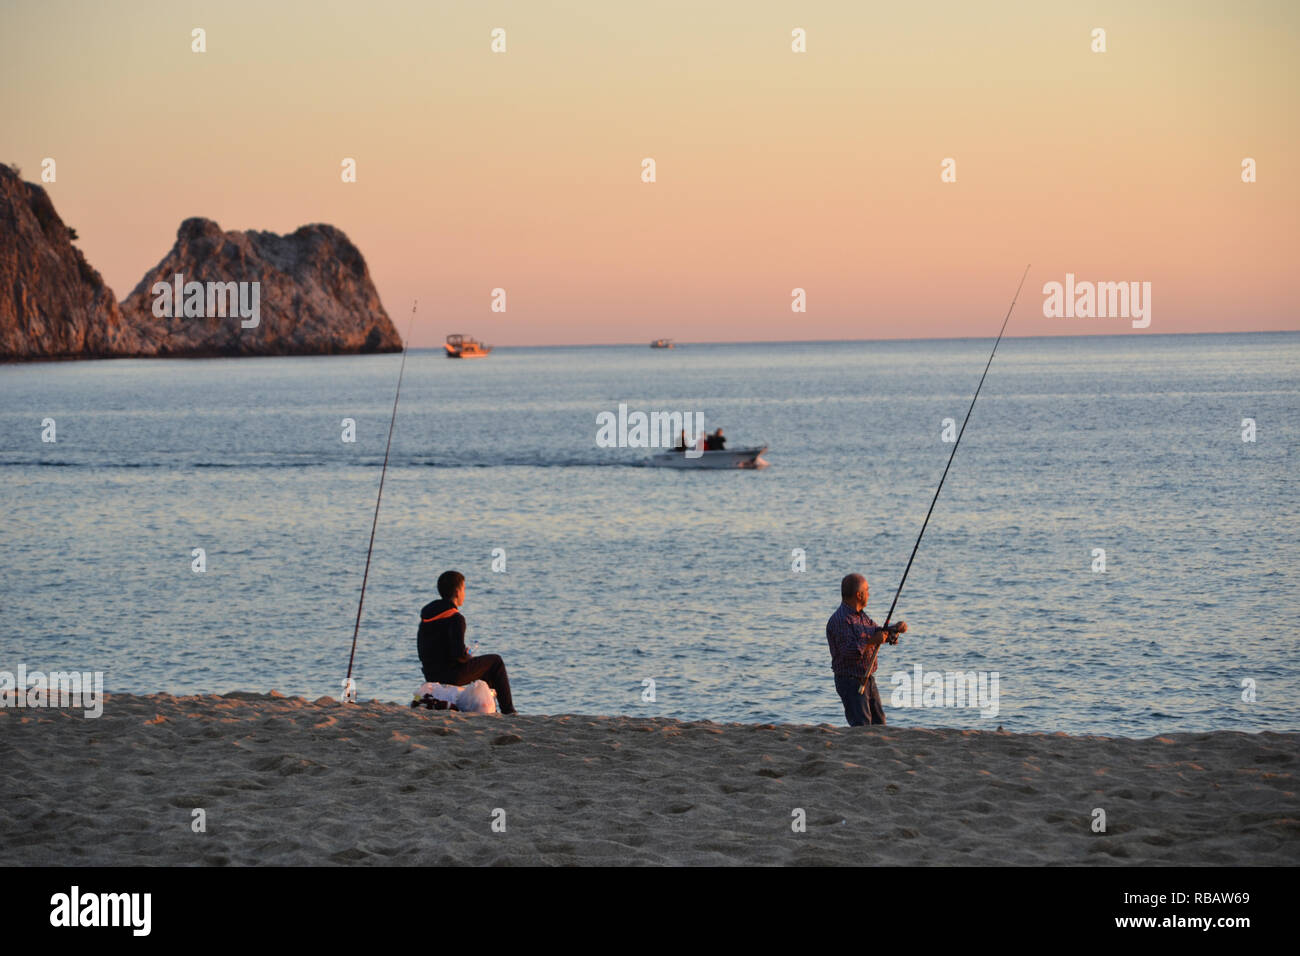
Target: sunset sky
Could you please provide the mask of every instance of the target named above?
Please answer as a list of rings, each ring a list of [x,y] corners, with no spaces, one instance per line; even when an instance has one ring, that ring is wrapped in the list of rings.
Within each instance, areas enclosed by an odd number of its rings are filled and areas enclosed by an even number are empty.
[[[1294,279],[1300,247],[1300,4],[1292,2],[894,3],[727,0],[456,2],[4,0],[0,15],[0,157],[37,182],[44,156],[57,160],[57,182],[46,187],[91,262],[122,299],[171,246],[183,218],[205,215],[226,228],[290,232],[306,222],[334,223],[362,249],[387,310],[404,335],[412,297],[422,303],[412,344],[430,347],[457,330],[498,345],[679,341],[992,336],[1026,262],[1034,265],[1009,334],[1154,333],[1300,328]],[[1082,280],[1152,282],[1152,325],[1139,333],[1125,319],[1044,319],[1042,286],[1070,272]],[[358,182],[341,182],[342,158],[357,159]],[[489,311],[493,288],[507,290],[508,312]],[[793,288],[807,290],[808,313],[791,313]],[[192,28],[206,29],[207,53],[191,53]],[[642,158],[656,159],[657,183],[641,183]],[[1258,182],[1242,183],[1242,158],[1256,159]],[[494,27],[506,29],[507,53],[490,51]],[[940,182],[941,161],[955,158],[957,182]],[[807,53],[791,52],[793,29],[807,30]],[[1091,52],[1095,27],[1105,28],[1107,52]]]

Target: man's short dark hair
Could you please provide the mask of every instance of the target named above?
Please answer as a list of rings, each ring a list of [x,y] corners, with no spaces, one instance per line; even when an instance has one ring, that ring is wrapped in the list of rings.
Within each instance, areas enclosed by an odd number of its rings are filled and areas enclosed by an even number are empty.
[[[450,570],[442,573],[437,580],[437,590],[442,598],[449,600],[454,596],[459,588],[465,581],[465,576],[458,571]]]
[[[858,573],[852,573],[847,575],[842,579],[841,586],[841,591],[842,599],[847,602],[855,598],[861,585],[865,580],[864,576]]]

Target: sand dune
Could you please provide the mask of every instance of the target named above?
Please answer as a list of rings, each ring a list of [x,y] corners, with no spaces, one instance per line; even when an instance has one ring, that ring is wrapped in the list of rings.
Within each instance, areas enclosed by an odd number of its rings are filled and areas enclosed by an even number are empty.
[[[623,717],[551,716],[489,717],[253,694],[181,698],[164,695],[107,697],[103,717],[87,720],[76,710],[0,709],[0,860],[7,864],[1173,864],[1292,864],[1300,850],[1300,812],[1295,778],[1299,733],[1170,734],[1145,740],[942,730],[783,725],[732,725]],[[1106,833],[1091,832],[1094,807],[1106,811]],[[195,807],[206,811],[206,833],[192,831]],[[806,832],[793,831],[797,808],[806,816]],[[492,830],[497,810],[504,811],[504,833]]]

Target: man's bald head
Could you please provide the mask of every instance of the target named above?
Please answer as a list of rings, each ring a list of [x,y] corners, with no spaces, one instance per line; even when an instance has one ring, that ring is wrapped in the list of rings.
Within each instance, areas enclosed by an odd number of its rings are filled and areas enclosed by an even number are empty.
[[[842,580],[841,585],[841,590],[842,600],[846,603],[852,605],[862,587],[867,584],[866,578],[862,574],[856,573],[847,574]]]

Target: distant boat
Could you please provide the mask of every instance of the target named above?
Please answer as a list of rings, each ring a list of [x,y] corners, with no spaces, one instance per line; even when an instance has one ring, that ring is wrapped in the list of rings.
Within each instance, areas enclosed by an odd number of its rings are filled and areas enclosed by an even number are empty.
[[[651,456],[646,463],[653,467],[663,467],[683,469],[762,469],[770,464],[760,457],[769,447],[765,445],[757,448],[705,451],[697,457],[688,457],[683,451],[675,450],[664,451]]]
[[[492,350],[492,346],[484,345],[471,338],[467,338],[460,334],[451,334],[446,337],[445,347],[448,358],[471,358],[486,357]]]
[[[670,349],[675,348],[675,344],[672,339],[663,338],[654,340],[650,344],[650,348],[665,349]]]

